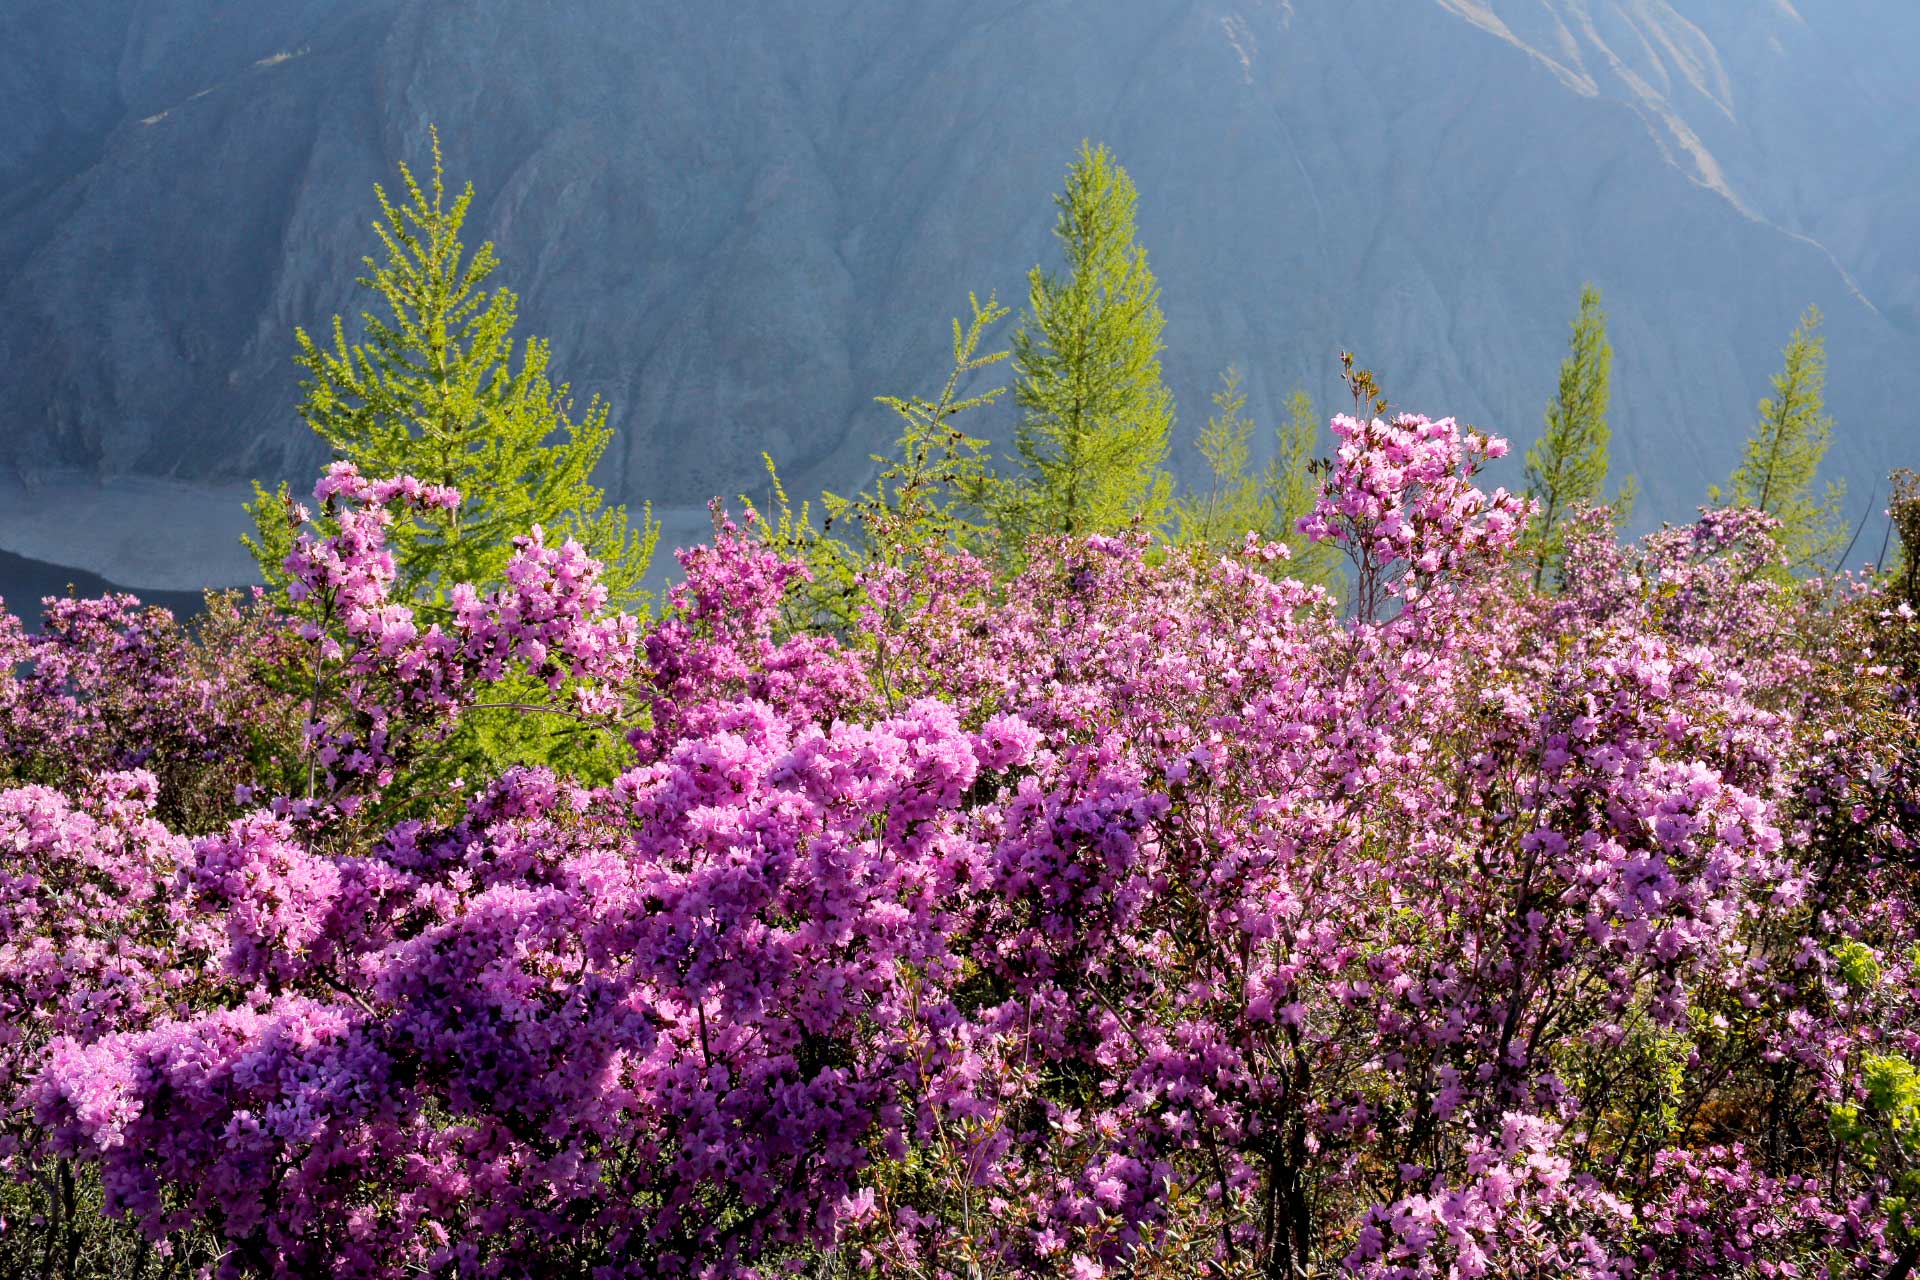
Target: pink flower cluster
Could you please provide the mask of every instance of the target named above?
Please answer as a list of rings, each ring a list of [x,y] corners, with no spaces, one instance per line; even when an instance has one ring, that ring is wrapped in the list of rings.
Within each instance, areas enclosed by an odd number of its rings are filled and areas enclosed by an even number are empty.
[[[325,522],[302,530],[285,562],[290,598],[302,612],[293,630],[311,649],[305,673],[311,682],[303,731],[308,768],[304,792],[288,808],[306,818],[336,803],[349,814],[369,792],[390,786],[412,754],[446,737],[483,686],[521,669],[556,692],[572,681],[576,708],[582,714],[607,716],[621,708],[617,689],[634,665],[639,626],[633,617],[605,614],[607,592],[598,580],[599,568],[575,542],[549,548],[540,529],[517,539],[503,586],[484,594],[469,584],[450,584],[451,629],[421,619],[415,607],[394,598],[395,564],[384,535],[396,512],[457,506],[458,494],[405,477],[371,482],[343,461],[332,466],[314,490]]]
[[[1500,443],[1410,417],[1335,424],[1343,445],[1307,530],[1350,547],[1363,599],[1352,619],[1253,544],[1223,559],[1131,535],[1036,542],[1010,579],[962,553],[927,547],[912,576],[876,566],[856,636],[817,635],[782,606],[805,571],[722,517],[660,620],[607,615],[591,561],[532,532],[498,587],[452,586],[444,625],[393,602],[382,528],[400,504],[435,502],[431,488],[332,471],[319,494],[331,520],[288,560],[303,597],[293,648],[329,695],[293,707],[314,752],[315,802],[239,803],[191,837],[156,820],[154,779],[137,772],[0,792],[0,1089],[7,1170],[28,1182],[76,1166],[99,1178],[106,1206],[162,1247],[209,1238],[223,1276],[1252,1276],[1474,1277],[1889,1276],[1920,1259],[1903,1217],[1919,1153],[1885,1109],[1887,1061],[1920,1057],[1920,632],[1872,589],[1780,586],[1761,519],[1723,512],[1620,549],[1596,517],[1569,542],[1566,591],[1542,597],[1509,559],[1527,504],[1471,482]],[[329,824],[317,805],[362,796],[373,811],[494,680],[516,671],[625,728],[633,759],[607,784],[514,768],[432,818]]]
[[[0,782],[37,783],[78,790],[96,773],[143,768],[155,775],[161,794],[161,811],[170,822],[202,824],[233,789],[254,777],[247,758],[252,739],[271,722],[279,698],[260,689],[246,665],[267,636],[260,628],[234,628],[218,650],[201,650],[166,609],[142,606],[133,596],[117,595],[93,599],[46,599],[40,634],[29,635],[15,616],[0,610]],[[220,602],[216,618],[235,622],[232,603]]]
[[[629,736],[642,759],[655,758],[681,737],[699,735],[728,702],[744,697],[760,700],[788,718],[821,720],[860,706],[869,694],[859,658],[828,638],[783,626],[782,602],[790,586],[811,576],[804,564],[784,559],[752,535],[758,518],[749,512],[745,529],[731,520],[717,503],[712,504],[715,537],[710,545],[677,552],[685,579],[670,590],[668,614],[644,638],[645,669],[641,681],[650,709],[650,723]]]
[[[1460,576],[1472,562],[1492,559],[1514,546],[1531,512],[1530,501],[1501,489],[1486,494],[1472,483],[1481,463],[1506,455],[1507,441],[1470,431],[1462,435],[1452,418],[1435,420],[1404,413],[1390,421],[1336,415],[1329,426],[1337,442],[1336,455],[1322,482],[1318,506],[1299,522],[1299,531],[1314,539],[1338,541],[1352,558],[1356,572],[1356,600],[1362,616],[1372,617],[1390,596],[1414,603],[1431,584]]]

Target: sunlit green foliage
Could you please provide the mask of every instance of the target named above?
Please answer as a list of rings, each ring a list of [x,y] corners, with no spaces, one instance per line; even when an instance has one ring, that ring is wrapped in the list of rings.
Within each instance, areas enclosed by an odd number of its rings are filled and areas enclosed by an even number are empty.
[[[1883,1200],[1892,1234],[1903,1243],[1920,1242],[1920,1070],[1899,1054],[1867,1054],[1862,1061],[1860,1073],[1865,1099],[1838,1103],[1831,1110],[1835,1136],[1861,1153],[1864,1166],[1886,1174],[1895,1192]]]
[[[981,507],[992,479],[984,441],[956,429],[955,418],[992,404],[1007,391],[1003,385],[970,396],[961,393],[970,377],[1009,358],[1010,351],[979,352],[987,332],[1009,312],[992,297],[983,305],[970,294],[971,319],[965,327],[957,317],[952,323],[952,368],[935,399],[886,395],[876,399],[898,416],[903,427],[891,455],[873,455],[879,471],[870,487],[849,498],[829,493],[824,497],[828,528],[840,527],[845,537],[856,538],[857,557],[864,563],[904,565],[921,549],[931,545],[981,550],[992,534]]]
[[[930,548],[956,548],[994,556],[1000,551],[985,510],[996,487],[984,441],[955,427],[955,419],[989,406],[1006,394],[1004,385],[966,394],[973,376],[1008,359],[1010,351],[980,352],[989,331],[1010,312],[991,295],[985,303],[969,294],[970,320],[952,320],[952,365],[936,397],[882,395],[875,400],[895,413],[902,426],[891,453],[870,455],[876,469],[868,486],[850,497],[828,492],[820,498],[825,519],[816,527],[810,501],[795,507],[771,457],[765,457],[771,500],[763,512],[743,496],[765,541],[806,562],[813,581],[793,594],[796,623],[823,626],[841,635],[849,635],[866,596],[855,579],[870,566],[908,569]]]
[[[1028,533],[1082,534],[1124,527],[1136,517],[1156,528],[1172,513],[1172,478],[1163,470],[1174,413],[1172,396],[1161,380],[1162,316],[1157,282],[1135,237],[1136,188],[1106,147],[1083,144],[1059,197],[1056,230],[1068,271],[1061,277],[1036,266],[1029,275],[1029,313],[1014,336],[1015,398],[1022,413],[1015,439],[1019,473],[998,488],[996,507],[1001,526],[1013,539]]]
[[[1276,429],[1276,452],[1267,469],[1263,486],[1273,513],[1272,536],[1288,545],[1291,555],[1284,572],[1307,583],[1335,586],[1340,574],[1340,553],[1331,542],[1311,540],[1299,531],[1298,522],[1315,507],[1318,481],[1313,468],[1322,443],[1322,420],[1306,390],[1297,388],[1288,396],[1286,420]]]
[[[537,337],[516,341],[517,299],[508,289],[486,287],[500,263],[490,242],[468,254],[460,237],[474,194],[470,184],[450,200],[436,133],[430,181],[424,188],[405,164],[399,166],[403,189],[398,203],[376,185],[381,218],[374,223],[386,260],[364,259],[369,275],[358,282],[377,298],[377,310],[362,312],[363,340],[349,343],[344,318],[335,316],[328,346],[297,329],[298,363],[306,373],[300,416],[334,453],[373,477],[406,474],[459,489],[464,501],[453,511],[409,518],[390,532],[404,595],[422,604],[440,604],[451,582],[499,582],[512,551],[511,538],[538,523],[554,537],[572,536],[607,565],[606,581],[617,603],[638,605],[658,530],[649,511],[634,528],[623,506],[607,506],[591,475],[611,440],[607,406],[597,398],[575,419],[567,385],[551,381],[549,346]],[[269,582],[278,584],[289,541],[285,488],[275,495],[256,486],[255,536],[247,540]]]
[[[1777,535],[1791,570],[1808,568],[1841,550],[1847,535],[1838,515],[1844,487],[1833,483],[1816,496],[1817,469],[1829,446],[1834,423],[1823,407],[1827,362],[1818,307],[1808,307],[1783,351],[1783,368],[1772,377],[1773,395],[1759,403],[1759,418],[1729,483],[1726,499],[1734,505],[1755,507],[1782,521]]]
[[[1225,369],[1213,397],[1215,412],[1197,438],[1197,447],[1208,465],[1209,477],[1206,490],[1186,495],[1179,503],[1179,530],[1182,541],[1236,542],[1249,531],[1268,533],[1275,516],[1268,495],[1262,492],[1261,477],[1251,466],[1251,444],[1256,423],[1246,412],[1247,400],[1237,368]]]
[[[1312,509],[1317,491],[1312,466],[1320,440],[1321,425],[1309,395],[1298,388],[1287,399],[1287,418],[1275,430],[1275,453],[1259,471],[1250,464],[1256,422],[1246,411],[1247,400],[1238,370],[1229,367],[1214,395],[1215,411],[1196,443],[1208,466],[1207,488],[1185,495],[1178,504],[1180,539],[1218,544],[1237,543],[1249,532],[1286,545],[1291,555],[1280,567],[1287,576],[1319,584],[1331,584],[1337,572],[1338,554],[1330,544],[1314,542],[1298,531],[1297,522]]]
[[[1897,534],[1898,548],[1890,569],[1898,592],[1911,607],[1920,608],[1920,473],[1903,467],[1892,474],[1888,515],[1891,522],[1890,535]]]
[[[1568,355],[1561,364],[1555,396],[1547,403],[1545,433],[1525,454],[1527,493],[1538,503],[1538,513],[1529,525],[1524,554],[1532,562],[1534,586],[1541,587],[1551,573],[1557,573],[1564,549],[1566,519],[1577,509],[1602,504],[1609,467],[1610,428],[1607,419],[1611,388],[1612,349],[1606,334],[1606,321],[1598,289],[1590,283],[1582,288],[1577,316],[1572,325]],[[1613,504],[1616,519],[1625,519],[1634,497],[1631,479]]]

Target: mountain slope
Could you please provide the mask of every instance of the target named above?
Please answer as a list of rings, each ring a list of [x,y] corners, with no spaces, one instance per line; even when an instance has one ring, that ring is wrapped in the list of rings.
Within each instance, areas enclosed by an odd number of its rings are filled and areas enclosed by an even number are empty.
[[[1809,301],[1828,311],[1838,436],[1832,461],[1860,508],[1883,471],[1920,451],[1909,407],[1920,398],[1920,10],[1856,0],[1792,7],[1779,0],[1002,0],[993,4],[772,0],[745,7],[592,0],[539,8],[502,0],[108,0],[87,9],[0,0],[0,106],[18,126],[0,149],[0,464],[31,483],[156,476],[198,484],[307,472],[318,456],[295,417],[291,330],[360,306],[351,282],[370,244],[371,190],[439,124],[454,173],[477,183],[476,230],[496,239],[531,332],[546,334],[577,392],[609,395],[621,433],[605,479],[619,496],[685,506],[757,484],[763,447],[801,489],[848,482],[892,427],[872,394],[923,388],[941,373],[945,322],[972,288],[1022,302],[1025,267],[1050,258],[1050,196],[1081,137],[1109,141],[1142,188],[1141,233],[1165,289],[1169,369],[1190,441],[1218,368],[1236,363],[1266,420],[1296,383],[1332,405],[1336,352],[1349,347],[1382,373],[1397,402],[1532,438],[1583,278],[1603,287],[1616,348],[1616,465],[1642,476],[1645,518],[1680,516],[1730,469],[1788,329]]]

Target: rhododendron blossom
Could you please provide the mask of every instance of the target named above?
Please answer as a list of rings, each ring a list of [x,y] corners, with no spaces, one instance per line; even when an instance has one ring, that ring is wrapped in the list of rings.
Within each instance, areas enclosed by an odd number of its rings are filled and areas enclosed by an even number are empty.
[[[1766,518],[1722,510],[1621,548],[1604,514],[1580,517],[1567,539],[1564,591],[1542,596],[1512,559],[1530,504],[1475,480],[1504,442],[1407,415],[1334,421],[1340,448],[1302,530],[1348,550],[1356,608],[1291,578],[1273,546],[1168,547],[1141,533],[1034,541],[1009,577],[950,547],[869,569],[852,634],[823,634],[787,605],[806,568],[722,513],[656,620],[614,614],[581,548],[529,529],[498,585],[446,584],[441,611],[396,601],[389,522],[455,499],[430,485],[331,468],[287,565],[293,607],[232,614],[233,660],[204,660],[129,603],[57,603],[51,643],[1,617],[0,756],[0,1170],[37,1195],[91,1177],[114,1227],[221,1276],[1040,1277],[1898,1277],[1919,1262],[1905,1065],[1919,1058],[1920,624],[1869,583],[1781,584]],[[598,780],[520,765],[420,801],[409,780],[506,678],[551,696],[523,713],[591,721],[626,754]],[[169,784],[199,758],[238,782],[163,822]],[[138,715],[136,689],[179,694],[166,714]]]

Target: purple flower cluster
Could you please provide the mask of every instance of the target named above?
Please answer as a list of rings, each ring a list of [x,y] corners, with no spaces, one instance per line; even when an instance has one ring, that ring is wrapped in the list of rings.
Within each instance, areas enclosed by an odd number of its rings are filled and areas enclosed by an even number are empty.
[[[1130,535],[1035,542],[1011,579],[956,551],[926,547],[911,576],[876,565],[858,634],[838,639],[798,627],[782,603],[806,571],[722,516],[658,621],[607,614],[591,561],[532,532],[497,589],[451,586],[443,622],[394,603],[382,530],[401,508],[443,500],[431,487],[331,471],[318,494],[325,518],[288,560],[303,613],[278,620],[322,693],[294,703],[315,786],[245,802],[191,837],[158,822],[150,774],[97,772],[68,787],[0,791],[0,1104],[8,1109],[5,1169],[29,1181],[64,1163],[96,1174],[107,1206],[159,1245],[211,1237],[223,1276],[1122,1276],[1605,1277],[1896,1275],[1920,1258],[1905,1217],[1914,1149],[1894,1088],[1920,1049],[1920,697],[1917,623],[1870,588],[1782,586],[1763,519],[1724,511],[1621,549],[1596,515],[1569,540],[1565,592],[1542,597],[1510,560],[1527,504],[1472,480],[1504,443],[1410,417],[1335,423],[1342,445],[1306,531],[1347,548],[1363,593],[1354,618],[1255,541],[1225,556]],[[516,672],[624,731],[634,755],[608,784],[513,768],[441,816],[356,825],[499,679]],[[114,729],[136,754],[149,727]]]
[[[282,700],[253,680],[250,663],[278,639],[264,610],[243,625],[232,599],[214,601],[207,634],[221,633],[217,647],[199,648],[166,609],[142,606],[133,596],[115,595],[94,599],[48,598],[39,635],[28,635],[16,617],[0,610],[0,783],[40,783],[70,790],[83,789],[93,774],[141,768],[153,774],[159,788],[159,811],[174,824],[201,828],[222,808],[233,787],[254,779],[247,755],[254,739],[269,731]]]
[[[390,787],[415,754],[446,738],[483,687],[519,670],[556,692],[572,682],[577,713],[605,717],[622,706],[614,686],[626,680],[634,664],[639,631],[635,618],[605,613],[607,592],[598,579],[600,568],[574,541],[549,548],[539,527],[517,539],[503,586],[484,595],[469,584],[451,584],[451,625],[423,620],[414,607],[393,598],[396,568],[384,534],[397,513],[457,506],[459,494],[406,477],[370,482],[345,462],[333,464],[314,490],[322,518],[299,532],[284,566],[298,615],[291,631],[310,650],[303,751],[307,766],[303,792],[281,808],[308,820],[334,809],[350,816],[369,795]],[[311,513],[297,507],[296,518],[307,523]]]

